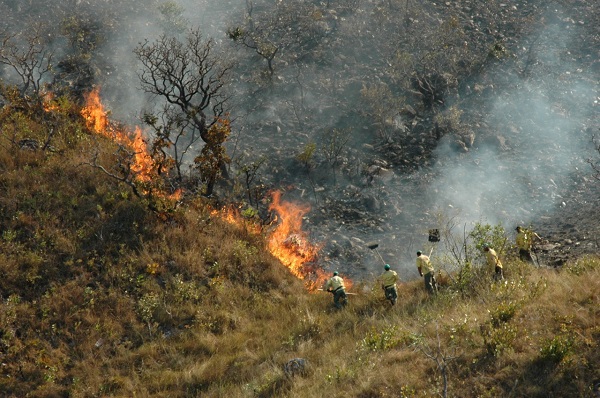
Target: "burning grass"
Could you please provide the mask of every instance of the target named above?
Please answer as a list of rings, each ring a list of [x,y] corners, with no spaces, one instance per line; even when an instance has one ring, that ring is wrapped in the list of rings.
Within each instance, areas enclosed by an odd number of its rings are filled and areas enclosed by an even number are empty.
[[[269,210],[276,214],[276,218],[267,229],[263,229],[243,218],[238,211],[230,207],[223,208],[220,212],[215,210],[211,214],[222,218],[231,224],[241,226],[247,230],[256,234],[266,232],[267,247],[270,253],[276,258],[296,277],[303,280],[307,289],[314,292],[324,284],[329,276],[318,265],[318,254],[321,246],[310,241],[307,235],[302,228],[302,219],[310,210],[309,206],[281,200],[281,192],[274,190]],[[346,286],[349,290],[352,285],[352,281],[346,278]]]

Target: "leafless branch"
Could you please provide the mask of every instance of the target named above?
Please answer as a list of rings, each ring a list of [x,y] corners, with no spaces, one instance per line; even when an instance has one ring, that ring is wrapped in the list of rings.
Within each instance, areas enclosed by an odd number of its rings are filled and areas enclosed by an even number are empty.
[[[43,36],[44,25],[40,24],[36,24],[25,33],[16,33],[0,32],[0,63],[13,69],[21,81],[20,87],[21,95],[30,94],[32,93],[38,95],[42,88],[42,83],[46,75],[52,71],[54,51],[50,50]]]
[[[600,159],[594,159],[590,158],[586,160],[590,165],[592,168],[594,172],[594,178],[600,181]],[[592,138],[592,142],[596,151],[600,156],[600,138],[596,137]]]

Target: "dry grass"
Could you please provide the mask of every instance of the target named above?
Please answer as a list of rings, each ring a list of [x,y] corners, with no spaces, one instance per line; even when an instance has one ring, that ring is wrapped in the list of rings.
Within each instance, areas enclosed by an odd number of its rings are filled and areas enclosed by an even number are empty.
[[[55,153],[19,151],[5,139],[0,149],[0,198],[2,234],[0,241],[0,351],[2,358],[0,389],[6,397],[106,396],[171,397],[406,397],[444,396],[471,397],[524,396],[587,396],[600,374],[596,364],[600,363],[600,258],[583,258],[558,270],[538,269],[507,259],[507,281],[495,285],[480,274],[471,291],[458,292],[448,277],[437,297],[428,297],[420,280],[400,284],[398,304],[391,308],[373,280],[355,284],[348,308],[336,312],[327,293],[311,293],[265,250],[264,237],[243,226],[234,226],[210,215],[210,206],[200,198],[191,199],[165,219],[149,211],[145,202],[100,172],[79,165],[89,151],[91,139],[65,120],[65,134],[54,141]],[[283,364],[297,357],[307,359],[307,370],[298,376],[285,375]],[[111,143],[92,140],[102,152],[113,153]],[[22,122],[34,129],[37,124]]]

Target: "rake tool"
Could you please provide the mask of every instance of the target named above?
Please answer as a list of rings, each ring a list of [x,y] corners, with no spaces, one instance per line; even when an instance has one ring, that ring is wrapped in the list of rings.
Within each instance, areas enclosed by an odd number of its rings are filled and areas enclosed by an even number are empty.
[[[345,292],[346,295],[358,295],[358,293],[349,292]],[[321,288],[319,288],[316,290],[330,293],[332,293],[332,292],[325,290]]]
[[[429,242],[436,243],[440,241],[441,240],[440,233],[439,229],[429,229],[428,234],[429,234],[428,239]],[[430,251],[429,256],[430,258],[434,249],[434,247],[433,245]]]
[[[381,260],[384,265],[386,265],[387,264],[377,249],[379,245],[377,242],[368,242],[367,245],[368,248],[372,250],[374,250]]]

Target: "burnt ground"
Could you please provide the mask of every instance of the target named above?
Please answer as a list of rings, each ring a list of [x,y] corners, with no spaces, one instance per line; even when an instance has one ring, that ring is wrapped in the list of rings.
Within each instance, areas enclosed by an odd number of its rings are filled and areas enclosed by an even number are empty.
[[[542,216],[533,226],[537,233],[542,237],[543,241],[538,247],[536,251],[541,264],[551,266],[560,266],[566,261],[588,254],[600,254],[600,180],[588,178],[577,184],[578,188],[563,197],[563,202],[559,203],[551,216]]]
[[[600,176],[592,176],[592,166],[586,165],[577,171],[581,174],[573,176],[568,188],[561,193],[562,199],[557,200],[554,208],[532,222],[532,226],[543,239],[537,250],[538,257],[541,264],[551,266],[560,266],[566,261],[588,254],[600,254]],[[552,12],[555,7],[550,7],[545,22],[546,26],[554,26],[556,32],[566,32],[578,26],[578,33],[567,45],[568,55],[580,65],[581,69],[589,74],[588,84],[596,85],[600,74],[600,25],[597,20],[600,10],[597,2],[579,1],[563,1],[558,11]],[[593,104],[589,104],[588,119],[583,122],[592,132],[592,136],[597,138],[600,131],[598,124],[598,97]],[[540,51],[544,51],[544,46],[551,46],[553,41],[560,39],[562,33],[552,37],[539,37],[537,45]],[[600,153],[595,152],[590,159],[597,164],[600,157]],[[542,75],[537,78],[542,80],[552,78],[551,74]],[[555,86],[559,92],[562,86],[558,82]],[[581,108],[581,104],[573,107],[573,109]],[[552,80],[561,81],[560,76]]]

